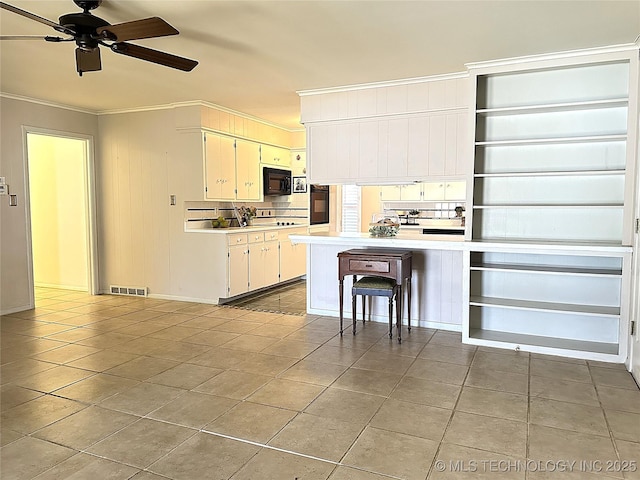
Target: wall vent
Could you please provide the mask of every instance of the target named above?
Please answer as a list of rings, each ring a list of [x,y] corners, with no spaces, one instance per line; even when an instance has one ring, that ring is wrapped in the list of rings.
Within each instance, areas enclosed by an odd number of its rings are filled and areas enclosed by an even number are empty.
[[[112,285],[110,288],[110,293],[116,295],[124,295],[142,297],[147,297],[148,293],[148,289],[145,287],[130,287],[116,286]]]

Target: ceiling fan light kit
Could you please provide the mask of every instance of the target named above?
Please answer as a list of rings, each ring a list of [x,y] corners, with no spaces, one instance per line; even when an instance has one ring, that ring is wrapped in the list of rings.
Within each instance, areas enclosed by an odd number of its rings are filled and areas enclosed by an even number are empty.
[[[47,19],[0,1],[0,8],[49,26],[61,33],[70,36],[66,38],[47,36],[40,37],[28,36],[0,36],[0,40],[27,40],[40,39],[49,42],[58,42],[75,41],[77,47],[75,52],[77,73],[81,76],[85,72],[101,70],[100,45],[107,47],[114,52],[183,71],[191,71],[198,63],[197,61],[141,46],[124,42],[131,40],[169,36],[179,34],[178,30],[159,17],[153,17],[113,25],[89,12],[101,5],[102,0],[73,0],[76,5],[82,8],[83,12],[66,14],[59,17],[59,24]]]

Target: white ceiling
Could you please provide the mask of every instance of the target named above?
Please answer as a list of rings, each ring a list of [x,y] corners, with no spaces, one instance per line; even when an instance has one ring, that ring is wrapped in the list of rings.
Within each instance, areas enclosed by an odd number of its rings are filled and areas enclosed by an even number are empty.
[[[98,112],[198,100],[213,103],[293,129],[299,128],[299,90],[365,83],[464,71],[464,63],[634,42],[640,31],[640,0],[614,1],[425,0],[339,1],[326,0],[256,1],[180,0],[107,0],[93,13],[113,24],[158,15],[181,31],[179,36],[135,41],[131,42],[200,61],[194,71],[187,73],[116,54],[102,47],[102,71],[76,75],[73,42],[59,44],[36,41],[0,41],[0,91]],[[6,0],[10,4],[57,22],[60,15],[80,11],[71,0]],[[50,27],[0,9],[0,35],[58,35]]]

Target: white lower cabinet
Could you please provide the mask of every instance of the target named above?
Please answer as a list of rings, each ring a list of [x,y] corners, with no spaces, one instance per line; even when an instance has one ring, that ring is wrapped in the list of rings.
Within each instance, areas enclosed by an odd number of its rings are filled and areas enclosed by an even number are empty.
[[[288,235],[295,234],[306,234],[308,229],[304,229],[287,231],[284,239],[280,239],[280,281],[286,281],[306,274],[306,244],[294,244],[288,239]]]
[[[260,232],[260,234],[250,234],[255,238],[259,236],[263,239],[259,241],[255,241],[250,244],[249,275],[249,289],[254,290],[277,284],[279,280],[278,232]]]
[[[227,280],[226,297],[230,297],[242,294],[247,292],[249,288],[249,255],[248,238],[247,234],[233,234],[227,236],[227,273],[228,271]]]
[[[300,228],[270,229],[263,230],[250,228],[241,232],[236,230],[232,233],[220,230],[214,233],[197,233],[209,235],[212,241],[207,243],[211,247],[212,262],[203,262],[203,269],[207,265],[207,271],[196,274],[200,278],[207,279],[209,293],[206,298],[218,302],[222,299],[226,299],[278,284],[280,282],[303,276],[306,272],[306,244],[293,245],[288,238],[289,234],[307,234],[307,227]],[[220,272],[224,268],[224,275]]]
[[[249,266],[249,251],[247,245],[229,246],[228,249],[229,277],[228,284],[228,296],[230,297],[242,294],[247,292],[249,287],[248,264]]]

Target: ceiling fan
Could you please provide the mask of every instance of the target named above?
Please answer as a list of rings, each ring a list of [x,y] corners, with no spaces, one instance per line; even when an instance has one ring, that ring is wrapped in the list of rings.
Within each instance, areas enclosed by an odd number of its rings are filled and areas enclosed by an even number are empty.
[[[66,38],[55,36],[0,36],[0,40],[44,40],[50,42],[60,42],[75,41],[77,47],[75,51],[77,71],[81,77],[84,72],[101,71],[100,45],[107,47],[116,53],[132,57],[184,71],[191,71],[199,62],[126,42],[130,40],[176,35],[180,32],[159,17],[154,17],[112,25],[89,12],[101,5],[102,0],[73,0],[83,11],[59,16],[59,24],[1,1],[0,8],[42,23],[67,36]]]

